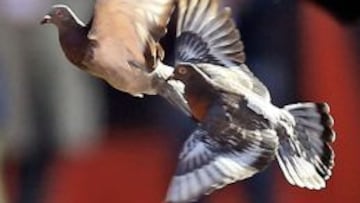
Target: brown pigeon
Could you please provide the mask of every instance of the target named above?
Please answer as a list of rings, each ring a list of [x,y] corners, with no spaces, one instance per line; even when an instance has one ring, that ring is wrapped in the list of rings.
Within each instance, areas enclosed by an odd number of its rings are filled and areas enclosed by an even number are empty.
[[[97,0],[94,6],[94,13],[92,18],[88,24],[84,24],[67,5],[54,5],[48,14],[44,16],[41,24],[51,23],[57,26],[59,33],[59,38],[61,46],[67,58],[75,65],[81,69],[93,75],[103,79],[115,88],[121,91],[126,92],[134,96],[138,96],[159,94],[184,111],[188,113],[188,107],[181,93],[181,89],[174,84],[165,83],[165,80],[172,72],[174,68],[164,65],[161,61],[164,55],[163,50],[159,43],[160,38],[166,34],[166,27],[175,5],[175,0]]]
[[[233,22],[228,8],[218,11],[217,0],[180,0],[180,15],[178,24],[177,63],[171,80],[181,81],[185,85],[184,94],[189,104],[192,116],[199,124],[184,145],[178,161],[178,166],[167,193],[166,202],[181,203],[197,201],[202,195],[206,195],[229,184],[251,177],[266,168],[276,159],[283,173],[290,184],[305,188],[317,190],[324,188],[327,180],[331,175],[334,164],[334,154],[331,145],[335,138],[333,127],[334,122],[329,111],[329,106],[325,103],[303,103],[293,104],[280,108],[272,104],[268,89],[246,68],[242,44]],[[227,60],[223,60],[226,55]]]

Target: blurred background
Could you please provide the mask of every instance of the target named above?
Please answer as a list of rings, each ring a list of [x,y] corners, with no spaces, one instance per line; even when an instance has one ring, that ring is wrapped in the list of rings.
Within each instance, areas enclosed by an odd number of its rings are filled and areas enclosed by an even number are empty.
[[[100,80],[91,77],[74,68],[65,58],[60,48],[55,27],[38,25],[41,19],[53,3],[67,3],[86,22],[91,16],[92,3],[86,1],[0,0],[0,203],[76,203],[122,202],[131,203],[162,203],[169,182],[176,165],[176,160],[182,144],[196,124],[157,96],[149,96],[144,99],[133,98],[126,94],[116,91]],[[307,202],[328,203],[344,202],[349,203],[360,203],[360,161],[357,156],[360,152],[360,125],[358,117],[360,113],[360,9],[353,1],[327,0],[224,0],[224,5],[232,6],[234,17],[241,31],[247,54],[247,64],[270,89],[275,103],[280,106],[297,101],[325,101],[330,104],[335,121],[335,127],[338,136],[334,147],[336,154],[336,167],[325,191],[309,191],[288,185],[275,161],[269,169],[251,179],[234,184],[199,201],[209,203],[299,203]],[[172,64],[173,54],[175,18],[170,24],[170,34],[161,41],[167,50],[167,63]]]

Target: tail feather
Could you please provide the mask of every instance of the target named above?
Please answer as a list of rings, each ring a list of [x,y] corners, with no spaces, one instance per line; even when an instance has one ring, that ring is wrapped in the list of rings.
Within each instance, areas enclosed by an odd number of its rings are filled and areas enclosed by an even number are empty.
[[[325,103],[302,103],[298,104],[288,105],[284,107],[295,119],[294,136],[280,136],[280,145],[277,156],[279,164],[286,178],[291,184],[311,189],[320,189],[324,188],[326,184],[325,182],[331,175],[331,171],[334,165],[334,152],[330,145],[335,139],[335,133],[333,130],[334,121],[330,114],[329,106]]]

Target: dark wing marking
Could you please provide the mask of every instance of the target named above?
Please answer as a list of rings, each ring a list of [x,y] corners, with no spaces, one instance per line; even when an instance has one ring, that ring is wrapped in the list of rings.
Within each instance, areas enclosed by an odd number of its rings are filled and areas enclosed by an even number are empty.
[[[220,12],[218,10],[218,1],[206,0],[180,0],[179,5],[179,13],[177,33],[177,47],[176,52],[177,62],[210,63],[225,66],[232,66],[239,65],[245,62],[245,56],[243,43],[240,39],[240,35],[231,17],[231,11],[228,7]]]
[[[245,60],[244,45],[240,38],[240,34],[234,22],[231,17],[231,8],[226,8],[220,11],[218,10],[218,1],[204,0],[180,0],[179,5],[179,11],[176,46],[176,63],[179,64],[184,63],[203,64],[212,64],[224,69],[233,69],[246,74],[248,82],[251,82],[251,90],[256,94],[264,98],[269,101],[271,100],[269,92],[265,85],[256,77],[254,75],[245,64]]]
[[[274,158],[278,142],[275,131],[269,129],[253,130],[243,129],[224,120],[226,116],[217,110],[213,110],[202,126],[195,130],[185,143],[180,156],[177,170],[171,182],[167,195],[166,202],[186,202],[195,201],[203,195],[208,194],[215,190],[237,181],[250,177],[267,167]],[[213,117],[219,114],[219,117]]]

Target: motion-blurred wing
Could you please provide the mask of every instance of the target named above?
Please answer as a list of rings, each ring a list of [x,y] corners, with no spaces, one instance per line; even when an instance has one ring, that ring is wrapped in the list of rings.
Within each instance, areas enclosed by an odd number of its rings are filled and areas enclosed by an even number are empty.
[[[263,138],[253,139],[231,140],[223,142],[219,140],[204,129],[199,128],[192,133],[186,142],[180,155],[177,170],[170,184],[167,195],[166,202],[189,202],[197,200],[202,196],[210,193],[215,190],[223,187],[236,181],[244,179],[252,176],[259,171],[263,169],[274,159],[276,138],[275,140],[273,132],[266,133]],[[240,133],[233,130],[232,133]],[[251,136],[251,131],[250,134],[242,137]],[[224,135],[215,135],[219,137]],[[230,132],[228,129],[224,131]]]
[[[219,12],[217,0],[179,0],[179,12],[177,32],[177,51],[176,56],[178,62],[209,63],[225,66],[233,66],[241,64],[245,62],[245,56],[243,43],[240,39],[240,35],[231,17],[231,11],[229,7]]]
[[[134,59],[134,63],[139,63],[140,66],[143,62],[147,64],[147,68],[153,68],[157,58],[161,58],[163,54],[158,42],[161,37],[166,33],[166,27],[174,7],[174,0],[97,0],[95,5],[94,12],[93,22],[89,37],[89,38],[97,41],[101,45],[103,42],[105,45],[120,46],[125,46],[128,53],[130,53]],[[112,49],[113,54],[119,57],[120,51],[116,53],[116,49]]]
[[[245,63],[244,45],[240,38],[240,34],[234,22],[231,17],[231,8],[226,8],[220,11],[218,10],[218,0],[180,0],[179,5],[179,15],[178,19],[176,57],[177,64],[186,63],[200,64],[205,63],[215,65],[221,69],[232,69],[239,73],[242,78],[247,81],[240,81],[240,83],[250,83],[251,89],[254,93],[270,101],[270,95],[268,90],[264,84],[257,78],[253,74],[244,63]]]

